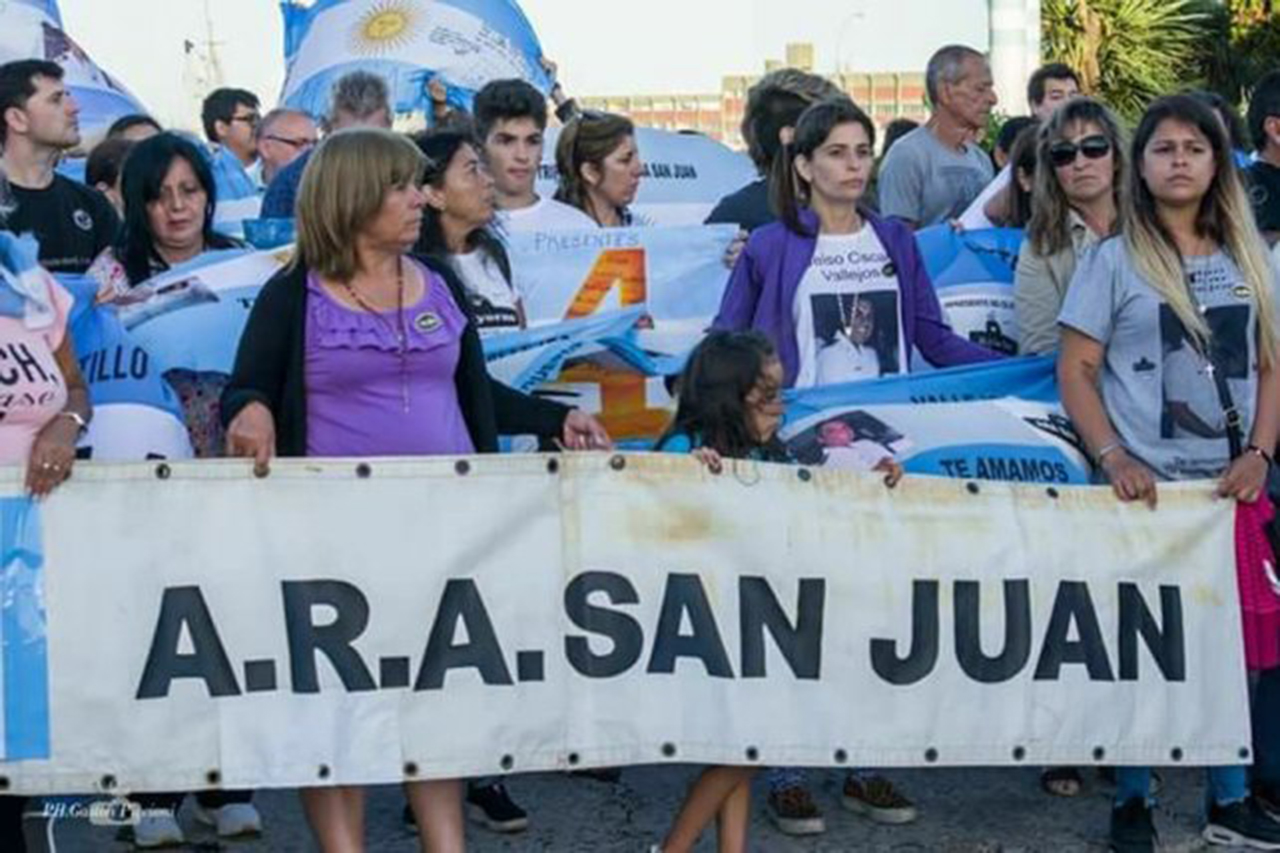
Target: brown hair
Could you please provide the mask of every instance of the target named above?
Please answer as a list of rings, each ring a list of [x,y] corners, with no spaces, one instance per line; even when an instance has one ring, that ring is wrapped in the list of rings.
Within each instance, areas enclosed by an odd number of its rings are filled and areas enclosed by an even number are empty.
[[[332,133],[313,151],[303,172],[296,205],[297,249],[294,260],[326,277],[348,282],[360,271],[355,238],[377,215],[389,190],[412,183],[421,184],[427,159],[409,139],[390,131],[371,128],[353,128]]]
[[[630,119],[616,114],[587,111],[581,113],[564,126],[558,138],[556,149],[556,163],[559,174],[559,185],[554,198],[579,209],[591,215],[587,185],[581,174],[582,165],[592,164],[598,167],[628,138],[635,135],[635,126]]]

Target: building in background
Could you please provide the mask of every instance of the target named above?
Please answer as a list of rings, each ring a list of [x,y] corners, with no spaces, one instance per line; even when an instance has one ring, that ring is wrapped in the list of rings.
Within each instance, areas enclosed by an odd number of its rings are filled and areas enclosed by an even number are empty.
[[[736,149],[744,149],[740,128],[748,90],[763,75],[731,75],[723,77],[719,93],[647,94],[577,98],[584,108],[608,111],[629,116],[637,125],[665,130],[698,132]],[[826,75],[868,113],[880,128],[899,116],[922,121],[927,117],[924,74],[920,71],[875,73],[845,72]],[[784,66],[814,72],[814,46],[808,42],[786,45],[786,60],[766,60],[764,74]]]

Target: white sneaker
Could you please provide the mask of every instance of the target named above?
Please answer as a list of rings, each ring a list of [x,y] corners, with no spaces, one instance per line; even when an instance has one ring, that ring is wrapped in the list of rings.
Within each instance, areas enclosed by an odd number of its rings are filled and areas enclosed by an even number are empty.
[[[139,849],[155,849],[178,846],[185,844],[185,837],[181,827],[173,814],[165,813],[144,815],[133,828],[135,846]]]
[[[262,818],[253,803],[232,803],[213,809],[206,809],[197,803],[194,812],[195,818],[202,823],[215,828],[217,835],[222,838],[231,838],[249,835],[258,835],[262,833]]]

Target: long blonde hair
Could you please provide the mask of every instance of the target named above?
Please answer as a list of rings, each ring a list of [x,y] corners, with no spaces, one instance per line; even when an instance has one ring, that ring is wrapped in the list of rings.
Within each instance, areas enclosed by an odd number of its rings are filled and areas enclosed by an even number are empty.
[[[1260,370],[1275,366],[1277,338],[1272,297],[1276,277],[1256,224],[1221,121],[1210,108],[1189,95],[1173,95],[1156,100],[1141,119],[1133,139],[1129,201],[1122,213],[1122,230],[1126,244],[1138,270],[1175,313],[1203,353],[1209,351],[1211,332],[1188,287],[1182,254],[1159,218],[1156,201],[1141,175],[1140,166],[1145,149],[1161,123],[1169,119],[1196,128],[1210,142],[1217,171],[1200,205],[1196,220],[1197,234],[1214,240],[1240,269],[1258,317],[1258,357]]]

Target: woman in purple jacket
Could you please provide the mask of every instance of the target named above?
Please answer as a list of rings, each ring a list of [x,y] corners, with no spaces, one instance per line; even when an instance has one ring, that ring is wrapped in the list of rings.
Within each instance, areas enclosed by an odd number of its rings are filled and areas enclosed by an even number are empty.
[[[813,387],[909,373],[913,348],[935,366],[951,366],[997,359],[1001,357],[957,335],[946,323],[911,230],[900,222],[875,216],[860,204],[871,177],[874,158],[875,127],[867,115],[847,98],[834,98],[811,105],[796,122],[793,140],[778,153],[770,183],[771,197],[780,221],[754,230],[734,269],[714,324],[715,329],[758,329],[772,341],[782,362],[785,387]],[[792,834],[821,833],[825,824],[798,770],[774,770],[769,772],[769,814],[780,830]],[[852,773],[845,781],[842,800],[844,807],[882,823],[908,823],[916,818],[916,807],[885,778]]]
[[[946,323],[911,230],[898,222],[878,217],[861,206],[874,162],[874,126],[868,116],[849,100],[840,97],[812,105],[798,120],[793,141],[778,154],[770,189],[781,221],[755,230],[734,269],[713,327],[722,330],[756,329],[766,334],[779,350],[787,387],[814,387],[909,372],[913,348],[934,366],[944,367],[997,359],[998,355],[958,336]]]

